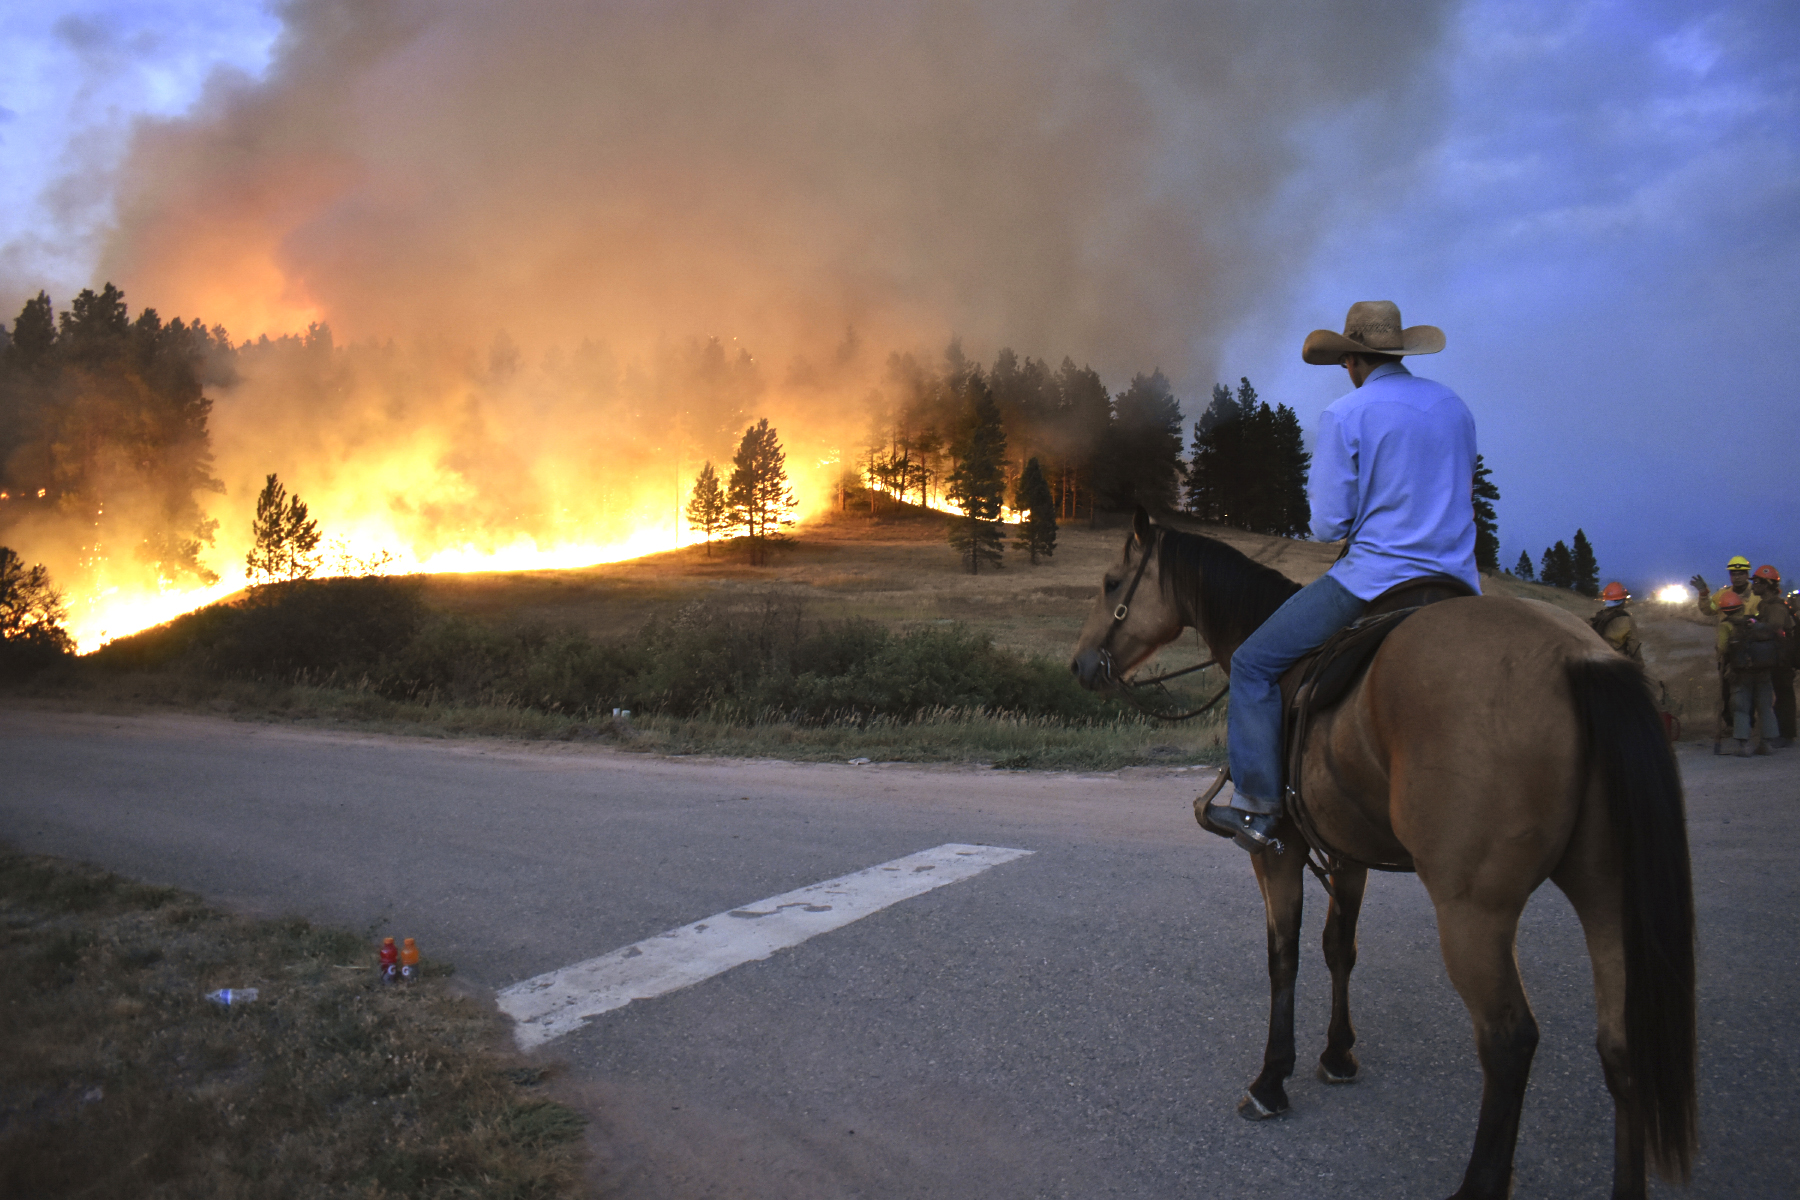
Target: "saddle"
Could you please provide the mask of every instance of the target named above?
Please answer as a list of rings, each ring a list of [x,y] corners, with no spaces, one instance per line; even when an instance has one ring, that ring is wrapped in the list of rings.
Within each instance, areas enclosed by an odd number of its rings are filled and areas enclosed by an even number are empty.
[[[1386,638],[1404,621],[1426,605],[1478,593],[1461,580],[1447,575],[1429,575],[1398,584],[1366,604],[1363,615],[1292,666],[1281,678],[1284,719],[1285,804],[1312,850],[1328,864],[1342,858],[1323,841],[1306,808],[1299,784],[1307,736],[1314,718],[1339,704],[1365,673]],[[1405,861],[1362,864],[1380,870],[1412,871],[1413,865],[1408,857]]]
[[[1299,828],[1309,848],[1308,864],[1330,891],[1330,874],[1344,857],[1325,842],[1307,810],[1299,786],[1304,751],[1312,720],[1341,702],[1363,676],[1382,644],[1399,624],[1425,606],[1449,599],[1478,595],[1473,588],[1453,576],[1434,574],[1402,582],[1366,603],[1362,615],[1291,666],[1279,681],[1283,702],[1283,748],[1285,808]],[[1233,835],[1209,823],[1203,814],[1230,776],[1227,769],[1195,803],[1196,819],[1206,831],[1229,838]],[[1361,863],[1374,869],[1409,872],[1414,869],[1409,857],[1403,861]]]

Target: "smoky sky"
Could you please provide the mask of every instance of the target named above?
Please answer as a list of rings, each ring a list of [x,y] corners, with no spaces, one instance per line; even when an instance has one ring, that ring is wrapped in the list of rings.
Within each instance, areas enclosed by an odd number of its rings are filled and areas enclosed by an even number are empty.
[[[760,379],[780,382],[795,359],[827,363],[851,326],[865,349],[935,352],[953,332],[984,361],[999,347],[1092,363],[1116,390],[1137,370],[1165,369],[1193,419],[1213,382],[1249,375],[1265,398],[1297,407],[1306,425],[1347,385],[1340,372],[1297,362],[1306,330],[1340,325],[1350,301],[1385,297],[1449,334],[1447,352],[1414,365],[1466,397],[1496,481],[1505,562],[1585,529],[1607,574],[1639,586],[1682,579],[1740,552],[1800,576],[1791,478],[1800,449],[1787,347],[1800,296],[1800,10],[1779,0],[1501,0],[1349,6],[1286,4],[296,4],[264,12],[169,0],[53,0],[0,17],[0,279],[14,299],[117,280],[135,305],[225,323],[238,338],[329,321],[340,343],[389,338],[479,359],[504,329],[530,360],[594,337],[628,365],[705,336],[755,351]],[[214,430],[270,429],[248,387],[220,396]],[[256,447],[243,453],[245,478],[266,468]]]
[[[121,171],[117,224],[98,266],[138,301],[223,322],[239,335],[324,319],[340,338],[436,339],[483,345],[502,327],[530,352],[592,336],[626,350],[691,335],[734,337],[766,357],[826,352],[850,326],[873,345],[932,345],[960,333],[978,354],[1003,346],[1090,362],[1110,378],[1160,367],[1185,380],[1210,373],[1222,328],[1270,276],[1305,258],[1315,234],[1303,221],[1276,231],[1256,218],[1300,161],[1289,130],[1316,114],[1354,110],[1381,124],[1394,106],[1419,109],[1418,69],[1440,39],[1439,5],[1387,3],[1373,10],[1303,4],[923,2],[355,3],[309,0],[282,9],[285,29],[262,81],[221,76],[188,116],[141,125]]]

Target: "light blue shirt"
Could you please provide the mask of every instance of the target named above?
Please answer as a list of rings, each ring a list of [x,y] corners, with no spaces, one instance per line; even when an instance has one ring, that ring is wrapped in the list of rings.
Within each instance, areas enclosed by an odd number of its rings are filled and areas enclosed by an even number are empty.
[[[1372,370],[1361,387],[1331,403],[1322,414],[1315,439],[1309,485],[1313,537],[1324,542],[1350,537],[1350,551],[1329,570],[1338,583],[1360,599],[1371,600],[1393,586],[1422,575],[1440,573],[1457,577],[1479,591],[1472,492],[1476,452],[1475,420],[1459,396],[1441,384],[1414,376],[1399,363],[1386,363]]]

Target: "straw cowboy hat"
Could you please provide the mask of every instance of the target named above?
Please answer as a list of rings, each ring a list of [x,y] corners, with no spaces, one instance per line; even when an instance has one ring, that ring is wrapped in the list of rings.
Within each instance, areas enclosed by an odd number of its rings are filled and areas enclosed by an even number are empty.
[[[1399,307],[1390,301],[1366,301],[1353,304],[1347,314],[1344,331],[1341,335],[1328,330],[1315,330],[1306,337],[1302,350],[1303,361],[1316,365],[1338,365],[1345,354],[1372,353],[1398,356],[1437,353],[1445,348],[1445,334],[1435,326],[1421,325],[1403,329]]]

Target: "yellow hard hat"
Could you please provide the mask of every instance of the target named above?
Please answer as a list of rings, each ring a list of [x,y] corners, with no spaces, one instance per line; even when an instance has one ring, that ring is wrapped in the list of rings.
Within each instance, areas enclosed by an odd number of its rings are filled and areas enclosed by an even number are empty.
[[[1741,569],[1747,571],[1751,570],[1751,564],[1745,556],[1737,555],[1728,560],[1727,567],[1728,571]]]

